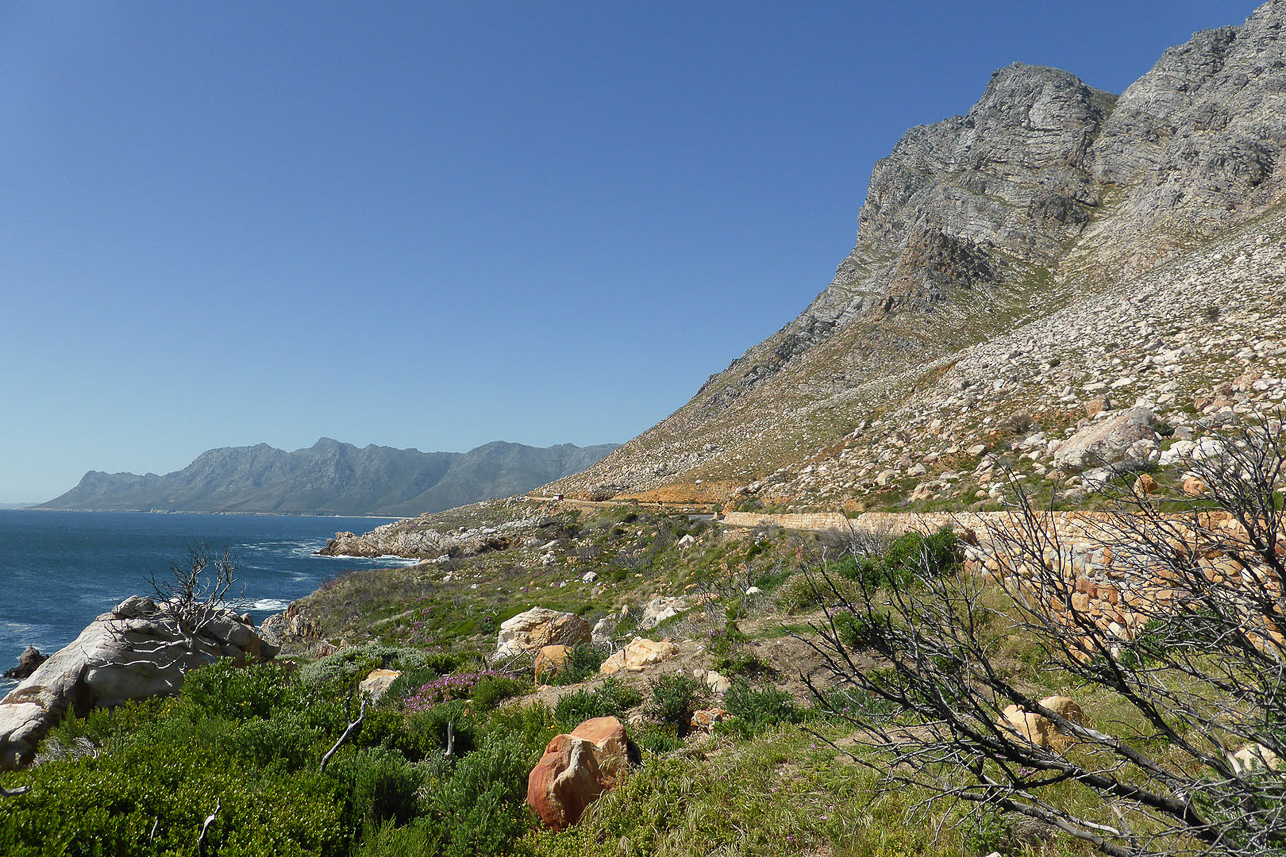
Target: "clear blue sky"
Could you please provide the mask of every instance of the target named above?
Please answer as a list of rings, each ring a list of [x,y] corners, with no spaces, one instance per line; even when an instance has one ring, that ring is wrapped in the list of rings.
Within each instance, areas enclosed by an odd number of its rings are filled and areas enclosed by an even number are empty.
[[[325,435],[353,443],[461,451],[497,438],[532,444],[624,442],[684,403],[706,378],[796,315],[826,284],[852,244],[870,170],[908,127],[964,112],[981,94],[992,70],[1015,61],[1064,67],[1095,86],[1119,92],[1194,30],[1244,21],[1253,3],[1222,0],[1087,0],[1069,5],[1023,2],[674,2],[132,3],[0,1],[0,502],[44,501],[72,487],[86,470],[170,472],[210,447],[262,443],[295,450]]]

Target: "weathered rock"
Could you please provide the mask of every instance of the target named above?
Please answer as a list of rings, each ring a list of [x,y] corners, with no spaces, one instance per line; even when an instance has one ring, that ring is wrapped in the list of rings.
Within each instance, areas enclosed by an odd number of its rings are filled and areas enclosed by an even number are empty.
[[[591,634],[591,643],[596,646],[605,646],[611,644],[617,628],[619,624],[619,617],[608,615],[599,620],[593,627]]]
[[[650,630],[665,621],[690,609],[690,605],[687,600],[681,597],[656,597],[645,606],[639,622],[639,630]]]
[[[560,671],[564,666],[572,651],[572,647],[564,645],[543,646],[536,655],[533,669],[535,682],[539,683],[543,679]]]
[[[622,671],[638,671],[650,666],[661,663],[677,655],[680,651],[677,645],[668,641],[654,641],[636,637],[629,644],[606,659],[600,667],[600,674],[609,675]]]
[[[1070,737],[1060,732],[1053,722],[1041,715],[1025,711],[1016,705],[1006,706],[997,725],[1011,729],[1034,744],[1061,752],[1071,743]],[[1041,700],[1039,704],[1072,723],[1084,724],[1084,715],[1082,710],[1072,699],[1062,696],[1052,696]]]
[[[372,701],[377,701],[384,696],[395,681],[402,675],[402,670],[376,669],[371,671],[359,685],[359,693],[370,697]]]
[[[1275,772],[1281,770],[1281,761],[1275,752],[1261,744],[1256,743],[1244,746],[1235,753],[1230,755],[1229,760],[1237,772],[1243,774],[1267,771]]]
[[[1151,429],[1156,417],[1150,409],[1143,407],[1134,407],[1111,415],[1082,429],[1065,442],[1054,455],[1054,464],[1063,470],[1076,471],[1120,461],[1133,444],[1141,440],[1155,440],[1155,433]]]
[[[693,713],[689,724],[690,728],[710,731],[715,725],[731,716],[730,712],[718,707],[714,708],[698,710]]]
[[[536,606],[501,623],[496,650],[492,657],[493,661],[537,652],[543,647],[557,644],[572,646],[591,642],[591,632],[588,623],[576,614],[560,612]]]
[[[185,630],[171,607],[136,595],[95,619],[74,642],[55,653],[0,702],[0,770],[20,767],[30,763],[40,738],[72,708],[82,714],[95,707],[114,707],[128,701],[176,693],[187,670],[212,663],[221,657],[262,660],[274,657],[278,649],[264,641],[230,609],[216,612],[193,629]]]
[[[33,646],[27,646],[19,657],[17,666],[8,669],[3,674],[5,678],[24,679],[33,674],[38,667],[49,658]]]
[[[541,759],[529,774],[527,800],[545,825],[555,830],[562,830],[576,823],[588,805],[604,792],[614,787],[621,768],[629,758],[628,742],[623,724],[613,716],[585,721],[570,734],[557,735],[549,742]]]
[[[1199,496],[1209,492],[1209,486],[1202,480],[1195,476],[1190,476],[1184,479],[1182,488],[1186,496]]]
[[[695,668],[693,672],[694,677],[702,681],[709,689],[713,693],[721,695],[727,692],[731,687],[731,682],[728,678],[713,670],[707,670],[700,668]]]
[[[282,647],[290,644],[313,643],[323,639],[323,629],[320,621],[303,613],[296,602],[292,602],[284,612],[267,617],[261,624],[258,630],[260,637],[266,642],[278,647]]]
[[[1151,495],[1158,492],[1160,486],[1150,474],[1142,473],[1136,479],[1134,485],[1134,490],[1136,494],[1143,495]]]

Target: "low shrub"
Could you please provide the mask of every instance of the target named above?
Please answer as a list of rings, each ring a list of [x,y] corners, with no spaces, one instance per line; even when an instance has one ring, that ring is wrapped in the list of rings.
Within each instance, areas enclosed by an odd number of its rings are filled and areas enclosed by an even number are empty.
[[[446,857],[501,854],[526,827],[525,799],[528,775],[538,758],[524,743],[520,736],[493,734],[488,740],[461,760],[450,777],[439,782],[429,792],[429,818],[422,819],[419,826],[438,833],[440,851],[425,853],[440,853]]]
[[[212,715],[234,719],[267,718],[275,707],[281,704],[290,694],[288,667],[272,663],[238,667],[232,659],[222,659],[214,664],[186,673],[180,695],[181,699]]]
[[[724,696],[723,705],[734,718],[717,724],[720,731],[733,733],[748,738],[780,723],[797,723],[803,719],[803,713],[789,693],[778,688],[755,689],[745,680],[734,683]]]
[[[704,683],[682,673],[673,673],[657,677],[649,683],[650,698],[646,709],[649,716],[673,727],[678,737],[687,737],[692,716],[708,699],[709,692]]]
[[[350,814],[361,828],[377,828],[382,821],[389,820],[402,825],[416,816],[418,808],[417,793],[425,779],[421,769],[396,752],[377,747],[362,750],[352,755],[339,758],[327,768],[326,775],[347,791]]]
[[[530,691],[532,685],[528,681],[507,676],[498,675],[487,677],[478,682],[472,693],[472,697],[476,709],[480,712],[487,712],[495,709],[506,699],[522,695]]]
[[[635,689],[614,678],[607,678],[603,684],[593,690],[585,689],[566,695],[559,700],[554,711],[555,720],[564,731],[570,731],[585,720],[598,717],[611,716],[623,718],[629,710],[643,702],[643,696]]]
[[[582,682],[598,674],[600,668],[607,656],[607,650],[588,644],[581,644],[573,647],[563,665],[548,677],[547,684],[558,686],[563,686]]]

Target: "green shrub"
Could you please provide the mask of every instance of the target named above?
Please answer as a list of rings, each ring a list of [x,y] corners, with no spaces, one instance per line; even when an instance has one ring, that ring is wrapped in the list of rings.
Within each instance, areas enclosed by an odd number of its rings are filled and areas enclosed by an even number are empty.
[[[678,736],[675,728],[668,724],[647,724],[634,731],[634,739],[640,748],[661,755],[669,753],[684,747],[684,740]]]
[[[29,793],[0,801],[0,853],[17,857],[58,854],[70,857],[141,857],[159,854],[193,854],[195,834],[219,800],[218,815],[208,834],[209,853],[253,857],[318,855],[336,857],[347,853],[349,838],[332,784],[309,770],[264,781],[249,769],[208,746],[136,742],[121,753],[96,758],[46,764],[6,781],[6,786],[29,785]]]
[[[347,790],[351,816],[364,827],[377,827],[383,820],[390,820],[398,824],[404,824],[415,816],[418,808],[417,793],[424,780],[423,772],[399,753],[377,747],[362,750],[352,755],[336,759],[327,769],[326,775]]]
[[[506,699],[522,695],[531,690],[531,685],[528,681],[505,676],[490,676],[479,682],[473,689],[472,698],[474,702],[475,709],[480,712],[487,712],[495,709]]]
[[[738,681],[726,692],[722,704],[734,718],[718,724],[720,731],[735,733],[748,738],[780,723],[796,723],[802,720],[803,714],[790,694],[777,688],[754,689],[747,681]]]
[[[881,584],[906,589],[920,573],[940,578],[957,570],[961,556],[959,543],[951,526],[944,526],[935,533],[925,536],[917,532],[909,532],[892,541],[881,562]]]
[[[408,671],[430,668],[440,673],[454,669],[456,659],[453,655],[437,652],[429,653],[419,649],[370,643],[364,646],[345,649],[307,664],[299,672],[299,679],[308,684],[326,684],[345,681],[364,676],[374,669],[381,668]]]
[[[273,709],[284,701],[289,693],[289,671],[285,666],[271,663],[239,667],[230,659],[222,659],[214,664],[191,671],[186,674],[179,697],[211,715],[235,719],[267,718]]]
[[[589,644],[580,644],[572,648],[564,664],[550,675],[546,683],[552,685],[561,686],[580,683],[596,675],[607,656],[606,650]]]
[[[405,719],[406,741],[411,747],[418,748],[418,757],[414,751],[405,754],[413,758],[423,758],[433,751],[446,750],[448,725],[453,727],[455,735],[454,749],[457,754],[466,753],[474,746],[478,731],[470,710],[470,704],[465,700],[455,700],[440,704],[424,710],[408,714]]]
[[[641,703],[644,698],[638,691],[614,678],[608,678],[595,690],[583,689],[562,697],[555,707],[555,720],[564,731],[570,731],[586,719],[608,716],[624,717],[628,711]]]
[[[708,690],[704,683],[682,673],[673,673],[657,677],[649,683],[650,697],[647,708],[648,715],[674,728],[677,735],[681,738],[687,735],[693,713],[708,699]]]
[[[450,777],[438,783],[430,791],[429,804],[433,826],[441,838],[441,853],[447,857],[467,857],[502,853],[526,828],[524,804],[528,774],[539,757],[525,746],[520,736],[492,734],[479,748],[462,759]],[[426,819],[419,826],[429,830],[430,821]]]
[[[300,719],[278,716],[268,720],[256,719],[247,721],[222,737],[221,746],[228,755],[238,757],[253,765],[260,767],[279,766],[292,773],[314,763],[325,752],[318,745],[323,742],[321,731],[304,725]]]

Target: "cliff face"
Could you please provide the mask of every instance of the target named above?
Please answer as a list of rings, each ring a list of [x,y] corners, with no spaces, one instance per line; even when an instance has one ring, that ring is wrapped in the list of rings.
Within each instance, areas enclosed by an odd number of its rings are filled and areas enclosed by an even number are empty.
[[[417,450],[372,446],[360,448],[324,437],[311,447],[290,453],[265,445],[208,450],[183,469],[163,476],[89,472],[73,490],[39,507],[49,509],[122,510],[411,516],[519,493],[587,467],[616,447],[609,445],[580,448],[570,444],[541,448],[495,441],[466,453],[423,453]]]
[[[839,265],[835,278],[796,319],[711,378],[687,405],[586,472],[559,482],[552,490],[601,496],[656,491],[699,500],[795,467],[846,437],[869,418],[940,382],[946,366],[974,349],[1079,305],[1089,306],[1106,294],[1200,249],[1205,241],[1251,223],[1281,201],[1284,186],[1280,157],[1286,138],[1286,52],[1278,38],[1286,15],[1286,0],[1274,0],[1258,9],[1244,25],[1197,33],[1189,43],[1167,51],[1152,70],[1118,97],[1091,88],[1067,72],[1018,64],[994,72],[981,98],[966,114],[910,130],[873,172],[855,247]]]

